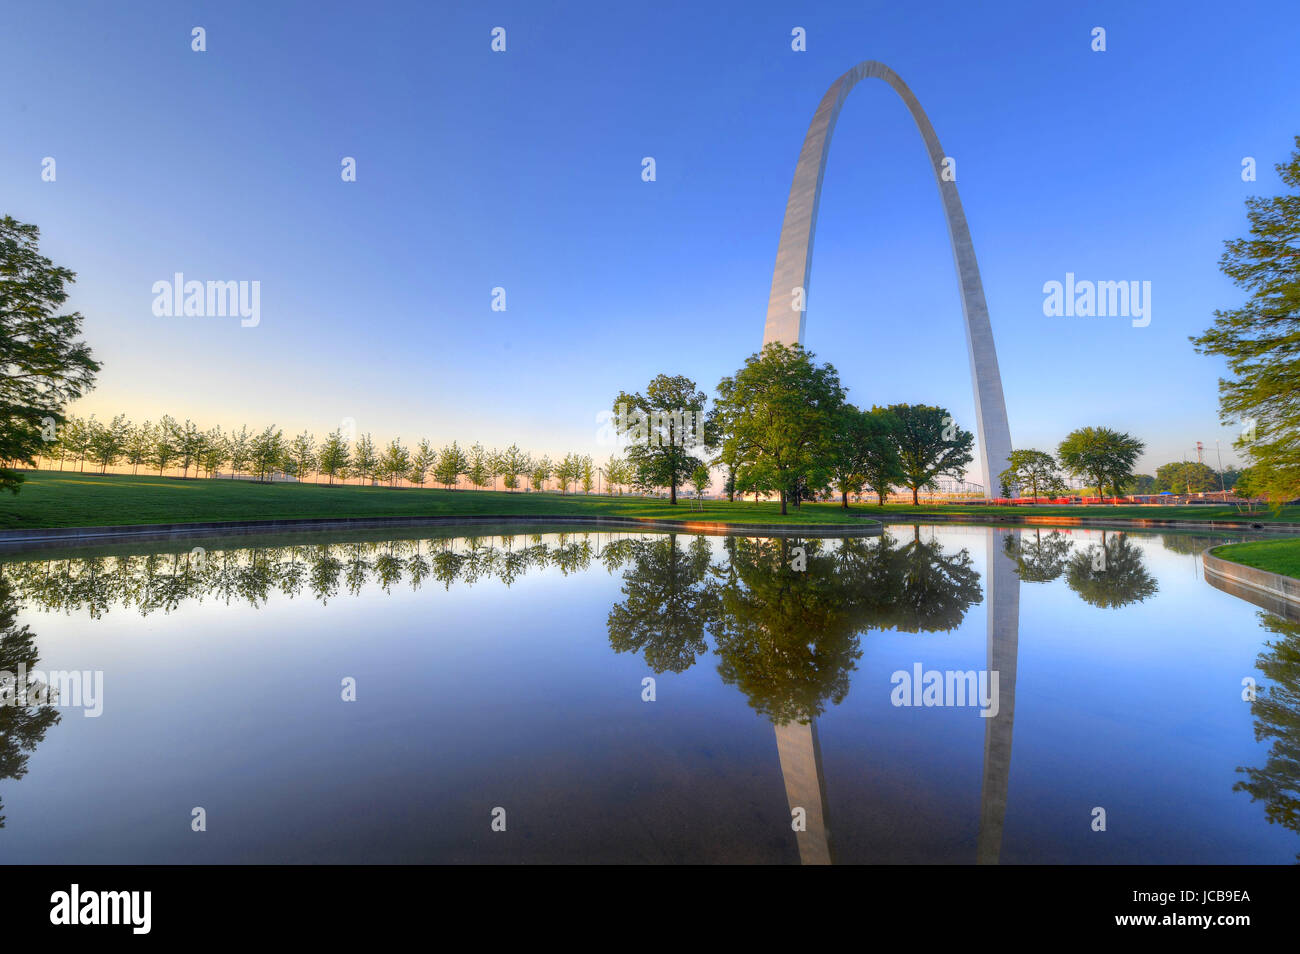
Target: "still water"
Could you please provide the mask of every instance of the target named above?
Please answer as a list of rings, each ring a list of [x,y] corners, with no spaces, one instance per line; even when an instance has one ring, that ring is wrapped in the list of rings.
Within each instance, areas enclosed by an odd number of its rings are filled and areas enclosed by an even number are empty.
[[[43,704],[39,692],[0,708],[0,860],[25,863],[376,862],[1295,863],[1300,844],[1295,751],[1300,747],[1300,628],[1205,583],[1197,555],[1219,537],[902,525],[873,538],[803,540],[625,532],[407,531],[214,539],[0,555],[0,671],[35,670],[59,689],[58,705]]]

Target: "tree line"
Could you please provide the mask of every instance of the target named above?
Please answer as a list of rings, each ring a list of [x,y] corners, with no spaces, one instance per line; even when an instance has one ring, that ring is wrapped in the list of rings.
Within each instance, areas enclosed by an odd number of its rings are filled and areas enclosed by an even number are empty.
[[[611,486],[636,486],[622,459],[615,456],[599,469],[589,455],[569,453],[557,458],[527,453],[514,444],[502,450],[487,449],[478,443],[464,449],[455,441],[439,450],[425,440],[410,448],[399,437],[381,445],[366,433],[351,441],[340,427],[319,442],[308,430],[289,438],[274,424],[259,431],[199,427],[190,420],[179,422],[170,416],[136,425],[119,414],[107,422],[72,416],[50,434],[39,455],[47,464],[84,470],[87,463],[105,474],[110,466],[126,465],[134,472],[179,470],[182,477],[223,475],[266,481],[278,473],[301,480],[314,479],[325,484],[381,482],[395,487],[401,482],[422,486],[431,483],[454,489],[464,480],[477,489],[495,488],[498,482],[511,491],[527,487],[540,492],[551,482],[563,493],[572,489],[589,492],[596,486],[598,469]]]
[[[909,492],[915,506],[921,490],[933,489],[941,476],[961,480],[973,458],[974,434],[960,427],[946,408],[920,404],[897,404],[867,409],[853,405],[832,364],[819,364],[803,346],[774,343],[748,358],[743,368],[719,381],[712,405],[706,411],[707,396],[686,376],[657,375],[642,393],[619,392],[613,403],[619,430],[632,438],[627,462],[642,482],[667,487],[675,501],[675,487],[702,466],[721,467],[726,496],[777,494],[783,512],[805,500],[837,498],[847,508],[850,496],[874,495],[880,505],[899,488]],[[1065,493],[1065,474],[1091,481],[1102,491],[1125,492],[1137,480],[1132,468],[1146,445],[1135,437],[1109,428],[1088,426],[1069,433],[1054,454],[1034,449],[1013,450],[1006,470],[999,475],[1003,497],[1028,493],[1035,497]],[[703,420],[699,433],[682,433],[682,421]],[[1173,482],[1179,475],[1162,467],[1160,479]],[[997,488],[984,488],[993,497]]]

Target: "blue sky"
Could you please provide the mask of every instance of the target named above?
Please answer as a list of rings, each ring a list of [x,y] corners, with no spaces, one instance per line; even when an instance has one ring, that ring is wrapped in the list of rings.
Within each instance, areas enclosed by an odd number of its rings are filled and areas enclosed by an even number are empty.
[[[1121,427],[1149,443],[1144,468],[1193,455],[1197,439],[1229,449],[1234,430],[1217,424],[1218,360],[1196,355],[1187,340],[1242,297],[1216,270],[1224,239],[1245,233],[1244,198],[1281,191],[1272,164],[1288,156],[1300,127],[1300,5],[1292,3],[668,3],[640,4],[22,3],[9,3],[0,42],[3,212],[41,226],[44,252],[79,273],[72,303],[105,370],[79,413],[190,417],[202,425],[271,424],[323,434],[348,417],[373,435],[598,453],[595,417],[620,389],[641,389],[656,372],[688,374],[708,390],[760,346],[773,260],[799,145],[826,86],[861,59],[882,59],[914,90],[952,157],[983,275],[1016,446],[1048,448],[1085,423]],[[882,82],[858,86],[841,115],[827,167],[808,305],[806,346],[836,365],[856,402],[944,404],[975,430],[956,279],[936,187],[910,116]],[[1151,281],[1152,323],[1136,329],[1124,318],[1045,318],[1042,285],[1070,272],[1082,279]],[[242,329],[237,318],[156,318],[151,287],[178,271],[189,279],[261,281],[261,324]],[[1258,182],[1241,181],[1242,157],[1257,158]],[[341,181],[342,157],[357,158],[357,182]],[[190,50],[192,27],[207,29],[207,52]],[[506,27],[507,52],[489,49],[494,26]],[[641,181],[642,157],[656,158],[657,182]],[[1107,29],[1107,52],[1091,50],[1092,27]],[[807,52],[790,50],[793,27],[807,30]],[[490,310],[494,286],[506,288],[506,312]],[[57,181],[40,179],[45,156],[57,160]]]

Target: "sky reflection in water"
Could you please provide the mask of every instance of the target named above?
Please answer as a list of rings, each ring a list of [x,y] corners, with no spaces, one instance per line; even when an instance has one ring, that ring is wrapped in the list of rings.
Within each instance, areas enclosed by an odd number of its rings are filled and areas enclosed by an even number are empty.
[[[310,536],[192,542],[17,554],[0,565],[4,666],[104,671],[104,715],[87,719],[76,708],[0,707],[0,854],[18,862],[594,861],[705,862],[1294,862],[1297,850],[1296,755],[1300,740],[1300,634],[1288,624],[1204,583],[1195,554],[1218,540],[1189,536],[905,526],[877,538],[802,540],[621,533]],[[992,719],[970,706],[895,706],[891,675],[921,670],[999,671],[999,710]],[[1240,697],[1248,675],[1265,687],[1253,705]],[[206,808],[208,831],[190,831],[192,807]],[[357,702],[340,701],[342,678],[356,679]],[[507,832],[490,830],[494,807],[507,809]],[[791,808],[803,808],[808,830],[791,831]],[[1093,808],[1106,809],[1107,831],[1092,831]],[[656,701],[642,701],[644,678],[655,678]]]

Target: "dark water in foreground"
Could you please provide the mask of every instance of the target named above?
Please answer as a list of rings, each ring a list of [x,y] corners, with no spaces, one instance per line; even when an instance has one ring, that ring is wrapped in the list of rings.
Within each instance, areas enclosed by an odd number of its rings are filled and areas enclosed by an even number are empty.
[[[1219,540],[1185,536],[905,526],[877,538],[809,541],[623,533],[299,537],[130,546],[0,557],[0,670],[37,669],[60,686],[61,706],[0,706],[0,860],[33,863],[353,862],[600,862],[1293,863],[1300,848],[1300,629],[1206,584],[1196,553]],[[1261,687],[1254,702],[1242,700],[1248,677]],[[206,831],[191,830],[195,808],[203,809]]]

